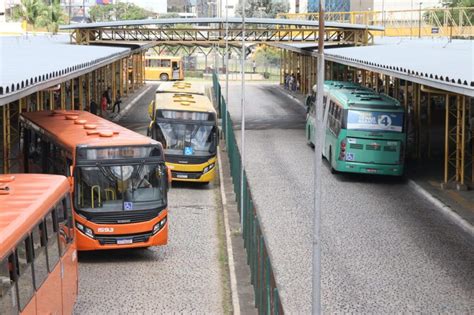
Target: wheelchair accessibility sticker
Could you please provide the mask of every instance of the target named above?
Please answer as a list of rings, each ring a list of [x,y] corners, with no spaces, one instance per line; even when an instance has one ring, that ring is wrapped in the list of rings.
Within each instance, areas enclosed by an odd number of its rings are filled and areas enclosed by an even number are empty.
[[[347,153],[346,156],[346,160],[349,161],[354,161],[354,157],[355,158],[353,153]]]
[[[185,147],[184,150],[184,155],[193,155],[193,148],[191,147]]]
[[[133,210],[133,202],[124,202],[124,210]]]

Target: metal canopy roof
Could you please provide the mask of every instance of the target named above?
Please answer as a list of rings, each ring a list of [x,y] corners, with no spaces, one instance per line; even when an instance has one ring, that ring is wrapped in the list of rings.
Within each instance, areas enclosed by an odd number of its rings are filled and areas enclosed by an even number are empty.
[[[376,38],[375,44],[371,46],[339,48],[332,49],[325,52],[326,60],[377,72],[448,91],[474,97],[474,40],[454,40],[450,42],[446,39],[412,39],[386,38]],[[315,50],[318,46],[305,44],[278,44],[279,47],[306,54],[317,56]]]
[[[89,29],[115,27],[127,27],[152,25],[193,24],[205,24],[226,23],[226,18],[174,18],[172,19],[155,19],[133,20],[106,22],[88,23],[84,23],[69,25],[64,25],[60,26],[60,30]],[[253,24],[283,26],[287,26],[310,27],[314,28],[319,26],[318,21],[282,19],[255,18],[245,18],[245,24]],[[342,28],[350,30],[355,29],[365,29],[373,31],[383,31],[384,28],[380,26],[331,22],[325,22],[325,28]],[[234,17],[228,19],[229,24],[241,24],[243,19]]]
[[[0,106],[16,100],[28,95],[89,72],[126,56],[130,54],[130,49],[104,46],[94,46],[70,45],[68,36],[35,36],[23,37],[0,37],[0,45],[2,49],[2,56],[0,60]]]

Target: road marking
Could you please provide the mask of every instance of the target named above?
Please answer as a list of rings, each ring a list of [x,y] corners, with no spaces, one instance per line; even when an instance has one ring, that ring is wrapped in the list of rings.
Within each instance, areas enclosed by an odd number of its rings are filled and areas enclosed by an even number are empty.
[[[474,227],[467,221],[455,212],[448,206],[438,199],[432,195],[427,191],[412,180],[408,181],[409,186],[430,201],[441,213],[443,215],[454,224],[459,227],[467,233],[472,237],[474,237]]]
[[[233,252],[228,219],[227,204],[226,197],[224,191],[224,186],[223,181],[224,177],[223,175],[221,159],[219,150],[217,151],[219,174],[220,190],[224,216],[224,224],[226,237],[227,249],[229,265],[230,278],[232,299],[233,309],[233,314],[237,315],[241,315],[239,302],[238,297],[237,282],[236,278],[235,265],[233,257]]]
[[[118,122],[135,104],[139,99],[151,89],[156,86],[152,85],[150,85],[150,86],[143,90],[143,91],[130,101],[128,105],[116,116],[111,119],[111,121],[116,122]]]

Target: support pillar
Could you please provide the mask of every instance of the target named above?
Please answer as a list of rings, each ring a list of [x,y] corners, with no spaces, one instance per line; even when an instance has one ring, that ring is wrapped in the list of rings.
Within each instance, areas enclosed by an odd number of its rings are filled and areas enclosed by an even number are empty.
[[[10,132],[9,134],[10,126],[10,104],[7,104],[1,107],[2,111],[2,122],[3,120],[2,129],[3,140],[2,147],[2,157],[3,163],[2,167],[3,169],[3,173],[5,174],[9,173],[9,161],[10,139]]]
[[[75,79],[71,79],[70,83],[71,97],[71,105],[69,109],[74,110],[75,110]]]

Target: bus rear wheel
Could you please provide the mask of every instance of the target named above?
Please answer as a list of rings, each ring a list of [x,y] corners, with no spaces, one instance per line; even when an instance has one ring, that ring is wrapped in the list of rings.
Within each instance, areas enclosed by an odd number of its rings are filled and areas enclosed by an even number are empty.
[[[311,140],[311,133],[310,128],[308,128],[307,133],[307,145],[311,147],[311,148],[315,148],[315,147]]]
[[[337,171],[334,169],[332,161],[332,149],[330,146],[329,152],[329,156],[328,163],[329,161],[330,170],[331,174],[337,174]]]
[[[160,76],[160,80],[163,81],[168,81],[169,77],[168,74],[164,73],[163,72]]]

